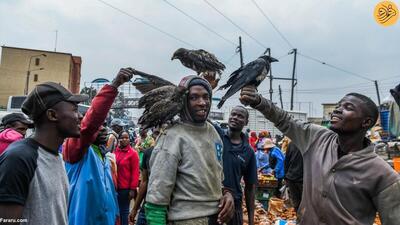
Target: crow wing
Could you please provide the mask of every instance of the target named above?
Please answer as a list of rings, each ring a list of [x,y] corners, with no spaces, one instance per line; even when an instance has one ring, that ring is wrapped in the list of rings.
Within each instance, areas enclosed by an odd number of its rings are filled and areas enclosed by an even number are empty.
[[[144,73],[139,71],[135,71],[135,75],[138,75],[142,77],[140,78],[136,78],[132,85],[143,94],[145,94],[150,91],[157,88],[169,85],[174,85],[174,84],[170,82],[155,75],[152,75]]]

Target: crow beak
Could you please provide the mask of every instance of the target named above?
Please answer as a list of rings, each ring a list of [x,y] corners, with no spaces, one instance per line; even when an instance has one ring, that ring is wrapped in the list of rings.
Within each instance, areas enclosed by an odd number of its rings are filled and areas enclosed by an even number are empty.
[[[272,58],[274,57],[270,57],[270,62],[279,62],[278,59]]]
[[[177,59],[176,58],[175,54],[174,56],[172,56],[171,60]]]

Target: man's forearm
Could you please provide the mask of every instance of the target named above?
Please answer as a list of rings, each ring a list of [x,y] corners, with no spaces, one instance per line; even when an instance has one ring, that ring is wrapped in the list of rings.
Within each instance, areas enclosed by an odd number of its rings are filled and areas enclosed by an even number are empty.
[[[274,123],[274,124],[282,133],[290,138],[301,150],[303,155],[308,148],[308,145],[313,142],[314,139],[320,136],[323,132],[328,130],[320,126],[315,125],[299,120],[295,119],[286,111],[277,107],[270,101],[261,96],[261,102],[256,106],[253,107],[261,112],[264,116],[267,119]]]
[[[80,160],[91,143],[93,143],[96,138],[98,130],[105,120],[114,100],[118,93],[118,90],[114,87],[109,85],[105,85],[93,99],[91,107],[89,108],[81,122],[81,133],[80,138],[70,138],[66,139],[64,146],[63,153],[63,159],[70,163],[74,163]]]
[[[246,209],[247,207],[249,225],[254,225],[254,219],[255,201],[255,184],[247,185],[246,183],[245,188],[245,193]]]
[[[147,183],[148,185],[147,179],[146,181],[142,181],[139,187],[139,191],[137,197],[135,201],[134,208],[136,210],[138,210],[142,202],[145,197],[147,190]]]

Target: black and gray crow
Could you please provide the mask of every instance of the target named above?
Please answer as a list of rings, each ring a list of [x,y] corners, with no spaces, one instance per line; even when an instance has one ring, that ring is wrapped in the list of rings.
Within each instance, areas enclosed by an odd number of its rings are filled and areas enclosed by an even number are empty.
[[[176,115],[182,110],[183,106],[183,96],[185,93],[185,89],[177,86],[172,83],[157,76],[148,74],[140,71],[135,70],[134,74],[142,77],[140,78],[136,78],[132,84],[144,95],[140,98],[138,104],[138,108],[143,108],[145,109],[141,117],[139,118],[138,123],[144,129],[161,126],[169,121],[173,120]]]
[[[270,69],[270,63],[279,61],[271,56],[264,55],[257,59],[241,67],[232,73],[229,78],[226,84],[220,86],[218,90],[221,90],[229,88],[216,107],[221,108],[225,101],[230,97],[240,90],[245,86],[250,85],[255,85],[257,88],[260,84],[266,77]]]
[[[174,53],[171,60],[178,59],[184,66],[193,70],[200,76],[208,80],[212,87],[214,88],[218,85],[218,81],[220,80],[222,73],[226,66],[218,60],[215,55],[206,51],[202,49],[196,50],[190,50],[183,48],[178,48]]]

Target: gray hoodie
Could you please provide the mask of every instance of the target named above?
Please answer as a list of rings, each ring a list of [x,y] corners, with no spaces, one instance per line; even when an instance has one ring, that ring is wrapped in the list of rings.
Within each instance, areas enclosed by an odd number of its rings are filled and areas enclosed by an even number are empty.
[[[204,125],[198,126],[185,123],[176,124],[161,134],[154,149],[150,160],[151,174],[150,174],[146,201],[153,204],[168,206],[168,220],[184,220],[213,215],[218,213],[218,206],[219,202],[222,197],[222,183],[223,175],[221,162],[222,156],[222,141],[214,127],[208,121]]]

